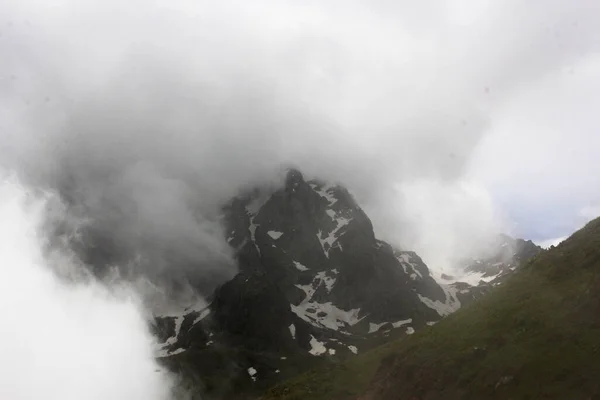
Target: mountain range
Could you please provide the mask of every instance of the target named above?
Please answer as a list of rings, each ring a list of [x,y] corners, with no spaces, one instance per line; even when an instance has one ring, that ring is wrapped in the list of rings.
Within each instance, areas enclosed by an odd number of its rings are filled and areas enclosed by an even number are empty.
[[[253,398],[279,382],[292,378],[312,368],[336,365],[390,341],[407,336],[431,326],[463,306],[476,300],[506,280],[523,262],[542,251],[530,241],[516,240],[502,234],[491,246],[486,257],[464,260],[464,269],[480,280],[474,285],[449,279],[437,282],[422,259],[413,251],[394,247],[376,237],[370,219],[344,187],[315,180],[306,180],[299,171],[292,169],[287,174],[284,186],[276,190],[256,189],[232,199],[224,208],[222,221],[226,229],[226,240],[234,250],[239,272],[234,278],[219,286],[206,302],[166,315],[156,315],[152,328],[161,343],[156,350],[156,357],[181,377],[180,388],[198,398],[231,399]]]

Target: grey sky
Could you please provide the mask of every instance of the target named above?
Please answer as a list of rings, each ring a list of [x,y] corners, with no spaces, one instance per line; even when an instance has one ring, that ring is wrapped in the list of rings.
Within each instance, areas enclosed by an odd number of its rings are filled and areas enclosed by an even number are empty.
[[[279,179],[280,164],[297,164],[308,174],[345,182],[370,212],[382,237],[417,248],[429,261],[442,264],[451,253],[465,251],[489,232],[502,229],[540,241],[562,236],[579,226],[600,205],[600,186],[595,184],[600,167],[594,161],[594,150],[600,150],[597,122],[600,42],[599,5],[596,1],[406,1],[278,1],[66,1],[52,2],[5,0],[0,7],[0,115],[3,162],[34,180],[54,187],[74,178],[83,206],[124,241],[180,251],[226,264],[228,253],[213,219],[216,206],[246,185]]]

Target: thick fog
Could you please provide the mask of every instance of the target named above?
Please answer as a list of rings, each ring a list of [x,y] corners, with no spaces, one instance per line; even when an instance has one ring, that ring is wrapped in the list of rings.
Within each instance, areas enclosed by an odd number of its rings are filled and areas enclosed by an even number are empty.
[[[65,283],[52,273],[54,263],[60,264],[63,272],[77,268],[77,261],[67,253],[54,251],[51,258],[44,252],[45,240],[40,230],[50,197],[41,198],[13,179],[3,179],[0,189],[0,311],[2,318],[0,333],[0,351],[2,358],[0,365],[0,398],[19,400],[46,399],[60,400],[103,399],[128,400],[135,399],[166,400],[170,398],[170,376],[154,361],[154,339],[149,332],[144,314],[136,295],[129,290],[114,288],[110,291],[92,281],[75,285]]]
[[[225,276],[236,272],[217,220],[218,207],[244,187],[279,179],[282,166],[296,165],[309,175],[344,182],[370,212],[381,236],[445,260],[472,246],[483,234],[511,228],[481,184],[504,168],[500,159],[492,166],[482,163],[491,173],[473,182],[473,160],[483,139],[492,131],[504,111],[515,99],[533,82],[585,57],[597,46],[598,30],[594,27],[595,2],[580,2],[577,7],[558,1],[544,3],[508,1],[458,2],[318,2],[101,2],[88,0],[58,2],[4,1],[1,14],[2,161],[32,183],[60,190],[74,208],[91,220],[98,235],[152,258],[153,268],[163,268],[177,257],[180,265],[201,264],[208,273]],[[520,165],[519,159],[505,164]]]
[[[373,218],[378,235],[396,245],[417,250],[433,270],[453,273],[453,262],[501,231],[552,242],[599,213],[598,165],[598,95],[599,5],[593,1],[394,1],[227,1],[3,0],[0,5],[0,172],[17,176],[0,188],[3,328],[0,333],[3,357],[1,397],[16,399],[162,399],[169,385],[152,360],[152,345],[137,301],[122,292],[110,293],[96,281],[66,286],[47,271],[72,272],[72,264],[115,263],[125,275],[124,263],[138,266],[156,278],[192,270],[209,288],[237,271],[219,222],[220,206],[240,191],[260,184],[280,182],[284,168],[295,165],[306,175],[344,183]],[[64,246],[47,246],[48,221],[54,229],[91,247],[80,261],[78,253],[45,253],[41,247],[66,251]],[[48,216],[39,203],[24,205],[39,189],[60,197],[61,210]],[[135,277],[138,290],[159,296],[169,291]],[[195,295],[179,287],[186,297]]]

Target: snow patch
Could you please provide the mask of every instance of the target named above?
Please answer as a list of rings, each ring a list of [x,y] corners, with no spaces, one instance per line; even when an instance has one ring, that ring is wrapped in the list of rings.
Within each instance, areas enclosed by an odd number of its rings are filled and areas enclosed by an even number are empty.
[[[358,353],[358,348],[356,346],[350,345],[351,346],[347,346],[350,351],[354,354],[357,355]]]
[[[293,261],[295,267],[300,271],[307,271],[310,269],[308,268],[302,264],[296,261]]]
[[[415,332],[414,328],[410,327],[409,326],[406,330],[406,334],[411,335],[415,333]]]
[[[318,194],[329,202],[329,206],[332,206],[338,201],[332,193],[330,193],[330,192],[333,187],[334,186],[330,186],[326,185],[320,188],[317,185],[311,184],[311,188]]]
[[[412,322],[412,318],[409,318],[411,319],[397,321],[397,322],[392,323],[393,328],[398,328],[403,326],[404,325],[408,324]]]
[[[327,350],[324,345],[324,343],[318,341],[315,337],[311,335],[311,338],[309,343],[311,346],[311,350],[308,352],[312,355],[317,356],[324,354]]]
[[[314,326],[322,328],[323,327],[337,331],[341,328],[348,326],[352,326],[359,322],[367,316],[359,318],[360,308],[348,310],[343,310],[337,307],[330,302],[321,303],[306,301],[297,306],[291,305],[291,311],[295,313],[300,318]]]
[[[248,374],[254,382],[255,380],[256,382],[256,378],[257,370],[255,368],[251,367],[247,369]]]
[[[436,311],[439,315],[443,317],[451,314],[456,311],[460,308],[461,304],[457,297],[456,298],[457,289],[447,285],[439,285],[444,291],[446,295],[446,300],[444,304],[438,300],[434,301],[422,295],[418,294],[419,299],[428,307]]]
[[[290,333],[293,339],[296,339],[296,328],[294,324],[290,324],[288,328],[289,328]]]
[[[336,235],[344,226],[348,225],[351,220],[343,217],[335,217],[333,222],[336,222],[336,227],[324,237],[324,233],[320,230],[318,231],[317,236],[325,254],[328,259],[329,257],[329,252],[334,246],[338,238]],[[340,247],[339,242],[336,247]],[[325,245],[329,245],[326,247]]]
[[[279,239],[283,234],[283,232],[273,231],[269,231],[267,232],[270,237],[275,240]]]
[[[382,323],[377,324],[375,323],[370,323],[369,326],[369,330],[368,332],[369,334],[377,332],[381,327],[387,324],[388,324],[388,322],[384,322]]]
[[[155,357],[160,358],[162,358],[176,355],[182,353],[186,351],[186,349],[182,348],[177,348],[176,350],[172,351],[164,350],[160,350],[156,352]]]
[[[186,316],[182,315],[177,317],[174,321],[175,325],[174,330],[174,335],[170,337],[164,342],[158,345],[156,349],[156,357],[166,357],[172,355],[176,351],[180,349],[173,351],[169,351],[168,348],[176,343],[181,329],[182,324]]]
[[[321,328],[326,328],[338,331],[341,328],[354,325],[366,317],[359,318],[360,308],[348,310],[343,310],[335,306],[332,302],[320,303],[312,301],[312,297],[316,291],[321,285],[325,285],[327,291],[330,292],[336,282],[336,278],[328,277],[326,271],[318,272],[310,285],[294,285],[305,293],[305,299],[298,305],[290,304],[291,311],[295,313],[300,318],[314,326]]]
[[[423,278],[422,274],[419,271],[416,264],[412,260],[410,255],[405,253],[400,254],[396,254],[396,258],[400,263],[402,265],[403,269],[406,274],[410,274],[412,280],[416,280],[418,275],[419,278]]]
[[[192,326],[201,321],[205,318],[210,314],[210,310],[207,306],[207,308],[201,311],[198,317],[192,322]]]
[[[336,282],[336,278],[333,278],[326,275],[326,272],[319,272],[315,277],[315,279],[319,279],[325,285],[328,292],[329,293],[330,293],[333,287]]]
[[[256,233],[256,230],[259,225],[255,224],[254,221],[254,216],[251,216],[250,220],[249,230],[252,242],[253,242],[258,253],[260,256],[260,250],[256,242],[256,236],[255,238]]]
[[[330,349],[332,348],[328,349],[328,350],[329,355],[333,355],[332,356],[336,354],[336,350],[334,349]]]

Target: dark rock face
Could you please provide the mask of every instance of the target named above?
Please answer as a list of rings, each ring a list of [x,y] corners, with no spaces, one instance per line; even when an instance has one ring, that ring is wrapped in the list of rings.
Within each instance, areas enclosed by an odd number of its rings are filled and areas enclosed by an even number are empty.
[[[460,283],[440,285],[432,277],[428,268],[416,253],[396,249],[375,237],[371,221],[345,188],[316,181],[306,181],[299,171],[290,169],[284,187],[274,192],[255,191],[232,200],[224,211],[227,240],[235,251],[240,273],[216,290],[207,309],[191,308],[178,315],[158,317],[154,329],[164,342],[157,354],[164,362],[183,375],[188,382],[203,382],[188,385],[216,398],[243,398],[239,393],[257,393],[283,379],[288,378],[319,363],[332,362],[368,349],[391,338],[407,334],[431,324],[487,292],[491,286],[487,282],[478,287]],[[533,251],[527,244],[516,241],[524,259]],[[494,266],[495,258],[486,263]]]
[[[290,170],[284,187],[272,193],[257,191],[233,200],[223,211],[228,243],[235,249],[240,271],[237,276],[217,289],[207,310],[191,309],[178,316],[158,317],[155,329],[165,341],[158,354],[165,362],[188,366],[188,372],[209,382],[217,381],[216,371],[222,372],[224,367],[217,360],[227,364],[229,373],[240,391],[248,393],[266,387],[283,378],[291,376],[317,363],[332,361],[361,352],[389,338],[406,334],[439,320],[452,300],[445,289],[432,278],[426,265],[415,252],[397,250],[385,242],[376,239],[371,222],[346,189],[316,181],[305,181],[300,171]],[[193,365],[206,362],[220,366],[208,371]],[[204,387],[204,391],[223,393],[224,388],[216,384],[211,388]]]

